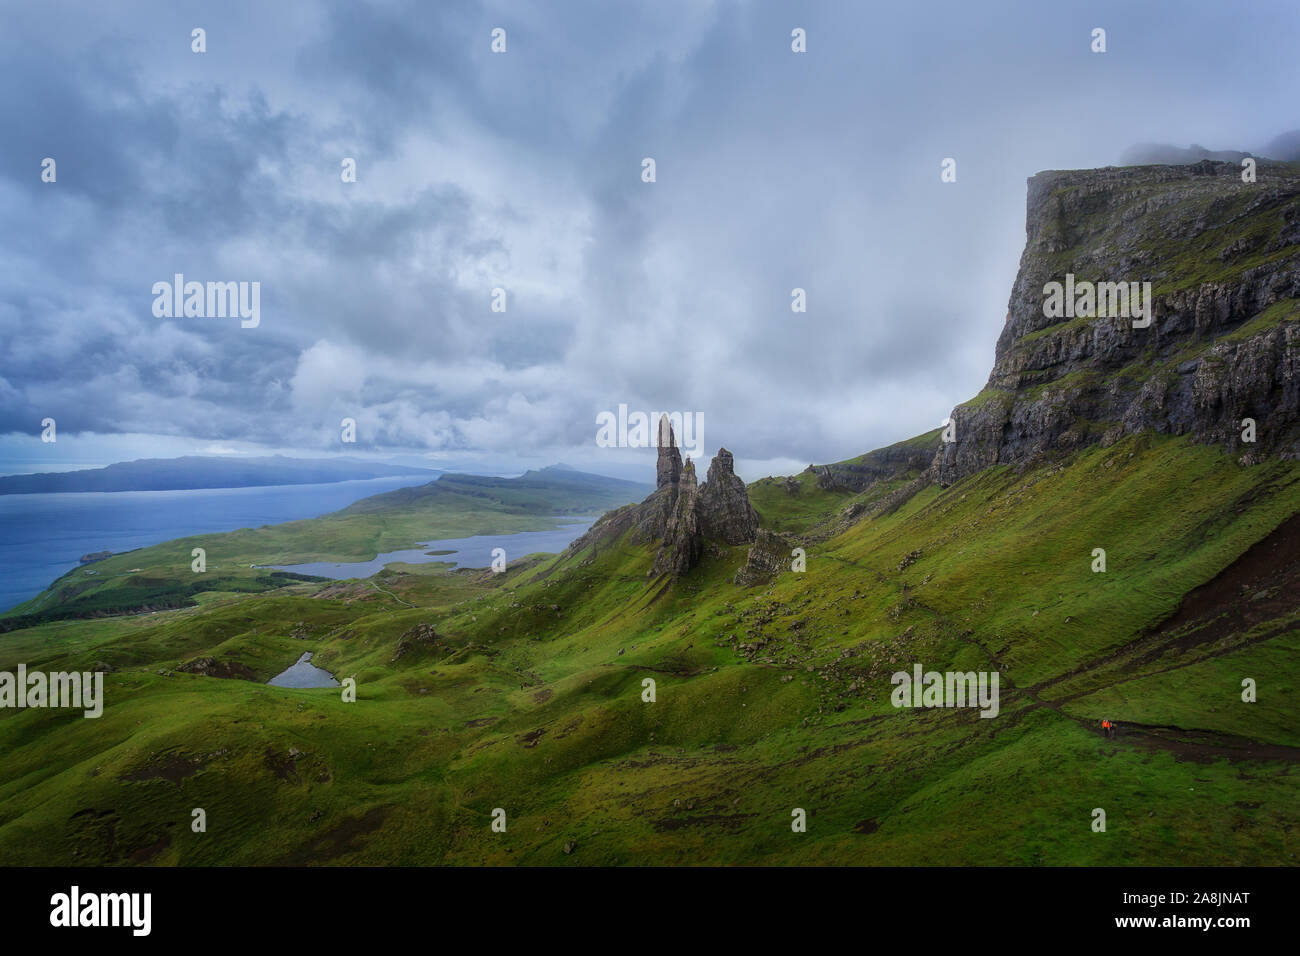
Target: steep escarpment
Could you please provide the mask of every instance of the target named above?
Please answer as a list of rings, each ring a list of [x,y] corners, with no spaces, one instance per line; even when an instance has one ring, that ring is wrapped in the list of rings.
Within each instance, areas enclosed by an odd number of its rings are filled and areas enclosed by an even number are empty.
[[[940,431],[936,429],[929,433],[876,450],[846,461],[825,465],[810,465],[809,469],[816,477],[818,486],[824,490],[860,492],[880,481],[893,479],[906,474],[918,475],[926,471],[932,463],[940,443]]]
[[[1207,161],[1180,167],[1158,166],[1041,173],[1029,179],[1027,239],[988,384],[977,398],[953,410],[954,440],[940,445],[929,476],[944,485],[996,464],[1022,465],[1094,444],[1108,444],[1145,429],[1225,446],[1249,464],[1270,456],[1300,458],[1300,166],[1260,162],[1255,183],[1243,183],[1241,166]],[[1087,283],[1150,283],[1151,321],[1120,313],[1115,298],[1071,301],[1068,316],[1044,306],[1050,282],[1076,289]]]

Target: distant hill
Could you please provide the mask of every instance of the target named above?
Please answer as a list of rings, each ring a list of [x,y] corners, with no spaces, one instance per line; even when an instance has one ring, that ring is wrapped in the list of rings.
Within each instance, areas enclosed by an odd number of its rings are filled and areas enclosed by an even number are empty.
[[[380,553],[415,547],[420,541],[554,529],[560,516],[595,515],[640,500],[653,490],[653,486],[551,466],[510,479],[445,473],[438,480],[365,498],[345,509],[322,517],[222,533],[192,536],[113,555],[88,554],[83,565],[56,579],[42,595],[0,614],[0,633],[44,621],[134,613],[194,605],[193,595],[206,591],[249,593],[280,588],[302,577],[271,570],[266,566],[324,561],[369,561]],[[192,547],[203,547],[210,556],[206,572],[197,576],[191,569]]]
[[[322,483],[409,475],[416,476],[442,475],[440,470],[373,463],[351,458],[323,459],[301,459],[278,456],[235,458],[188,456],[171,459],[144,459],[114,464],[103,468],[53,473],[43,473],[0,477],[0,494],[182,490]]]
[[[1206,160],[1238,163],[1252,153],[1232,150],[1211,150],[1196,144],[1184,148],[1168,144],[1148,143],[1140,143],[1129,147],[1122,154],[1119,165],[1124,166],[1155,165],[1187,165]]]
[[[1300,130],[1293,130],[1276,136],[1263,150],[1264,154],[1270,158],[1285,162],[1300,162]]]
[[[1189,165],[1205,160],[1233,163],[1239,165],[1244,158],[1252,156],[1283,162],[1300,162],[1300,130],[1291,130],[1274,138],[1258,152],[1231,150],[1212,150],[1195,143],[1186,148],[1163,143],[1137,143],[1125,149],[1118,163],[1122,166],[1159,165]]]
[[[643,498],[653,490],[651,485],[577,471],[566,465],[557,464],[513,478],[490,477],[448,473],[424,485],[399,489],[360,500],[339,513],[343,515],[366,514],[389,509],[422,508],[462,501],[467,508],[522,514],[553,515],[578,514],[596,514]]]

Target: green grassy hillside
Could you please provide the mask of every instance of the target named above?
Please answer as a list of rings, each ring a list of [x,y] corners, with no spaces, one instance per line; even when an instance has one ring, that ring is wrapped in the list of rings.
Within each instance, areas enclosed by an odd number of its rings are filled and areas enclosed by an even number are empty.
[[[112,667],[102,719],[46,709],[0,713],[0,863],[648,864],[653,863],[1067,864],[1294,864],[1300,724],[1295,668],[1300,619],[1293,597],[1300,573],[1285,524],[1300,510],[1300,463],[1273,462],[1246,468],[1214,449],[1147,433],[1039,470],[989,469],[944,489],[931,485],[891,510],[854,509],[883,489],[824,491],[809,475],[750,487],[763,525],[806,538],[807,569],[746,590],[731,583],[747,548],[717,549],[687,578],[650,578],[652,549],[623,541],[514,566],[504,575],[425,566],[387,570],[374,584],[293,582],[265,594],[206,593],[197,607],[86,621],[47,622],[0,636],[0,669]],[[981,720],[973,709],[894,709],[889,675],[919,662],[928,670],[998,670],[1002,687],[999,716]],[[357,702],[343,703],[339,689],[289,690],[263,683],[306,650],[338,677],[356,677]],[[256,680],[220,679],[177,670],[200,655],[242,665]],[[1258,681],[1258,702],[1241,701],[1242,679]],[[207,833],[189,829],[195,807],[207,811]],[[793,809],[807,811],[807,833],[791,831]],[[1100,735],[1103,716],[1121,723],[1116,740]],[[1092,810],[1106,810],[1107,832],[1092,832]],[[493,809],[506,810],[506,833],[491,830]],[[1093,573],[1094,548],[1106,549],[1107,571]],[[656,701],[643,701],[644,680],[655,680]]]

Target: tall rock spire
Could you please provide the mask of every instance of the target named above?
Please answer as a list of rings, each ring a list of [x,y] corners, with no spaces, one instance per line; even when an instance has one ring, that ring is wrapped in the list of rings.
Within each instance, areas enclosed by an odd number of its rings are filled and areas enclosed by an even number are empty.
[[[569,548],[577,551],[606,542],[616,542],[626,533],[631,545],[657,544],[650,574],[678,576],[687,574],[703,560],[707,552],[721,553],[724,547],[753,543],[758,532],[758,516],[749,500],[745,483],[735,474],[733,456],[724,447],[712,461],[705,484],[699,485],[696,466],[689,457],[683,462],[669,418],[664,415],[657,424],[658,453],[656,490],[638,505],[624,507],[606,515]]]
[[[748,498],[745,484],[734,472],[734,458],[727,449],[721,448],[708,469],[706,482],[698,497],[701,529],[706,536],[718,539],[730,545],[753,543],[758,529],[758,517]]]
[[[657,464],[657,488],[678,484],[682,471],[682,461],[680,453],[675,443],[675,436],[667,414],[661,416],[657,430],[658,459]]]
[[[682,471],[678,485],[678,494],[671,513],[668,518],[663,537],[651,572],[658,574],[667,573],[678,577],[688,572],[698,563],[704,552],[704,539],[700,529],[697,505],[698,493],[696,474],[693,463],[688,458]]]

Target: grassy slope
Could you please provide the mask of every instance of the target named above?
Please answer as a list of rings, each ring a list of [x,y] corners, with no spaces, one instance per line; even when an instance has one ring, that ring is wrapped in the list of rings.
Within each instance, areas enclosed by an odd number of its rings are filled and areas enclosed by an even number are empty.
[[[51,710],[0,714],[0,863],[372,863],[1294,863],[1297,790],[1293,761],[1241,761],[1097,735],[1100,716],[1246,736],[1278,746],[1300,746],[1294,675],[1300,625],[1252,643],[1246,634],[1185,651],[1176,663],[1137,664],[1120,679],[1098,663],[1169,614],[1181,598],[1300,508],[1300,465],[1275,463],[1244,470],[1215,450],[1146,435],[1085,453],[1072,467],[1024,474],[994,469],[943,490],[930,487],[896,510],[808,548],[808,570],[747,591],[729,583],[746,549],[715,556],[677,585],[647,578],[650,552],[626,543],[513,569],[508,575],[387,572],[381,585],[416,609],[375,591],[355,602],[307,597],[308,583],[263,596],[217,595],[201,608],[32,628],[0,637],[0,667],[68,668],[108,661],[109,705],[98,722]],[[970,711],[896,711],[888,702],[890,673],[918,661],[931,669],[1003,667],[1002,715],[983,721]],[[339,676],[356,675],[360,700],[344,705],[335,690],[290,690],[174,672],[176,663],[202,653],[241,661],[263,681],[305,649]],[[766,525],[804,532],[849,502],[802,479],[799,494],[757,485],[753,497]],[[418,622],[433,623],[444,643],[392,661],[398,637]],[[1240,676],[1260,679],[1259,703],[1239,702]],[[808,810],[809,833],[790,832],[791,808]],[[207,809],[208,833],[189,832],[191,808]],[[490,832],[492,808],[508,810],[508,834]],[[1107,809],[1108,833],[1090,832],[1091,810]],[[1092,548],[1107,549],[1108,572],[1092,574]],[[657,702],[641,702],[644,678],[657,680]]]
[[[763,517],[763,527],[780,532],[799,531],[831,518],[843,508],[849,496],[842,492],[826,491],[818,486],[815,475],[805,472],[792,478],[763,478],[748,487],[751,502]],[[787,490],[787,482],[793,482],[797,490]]]

